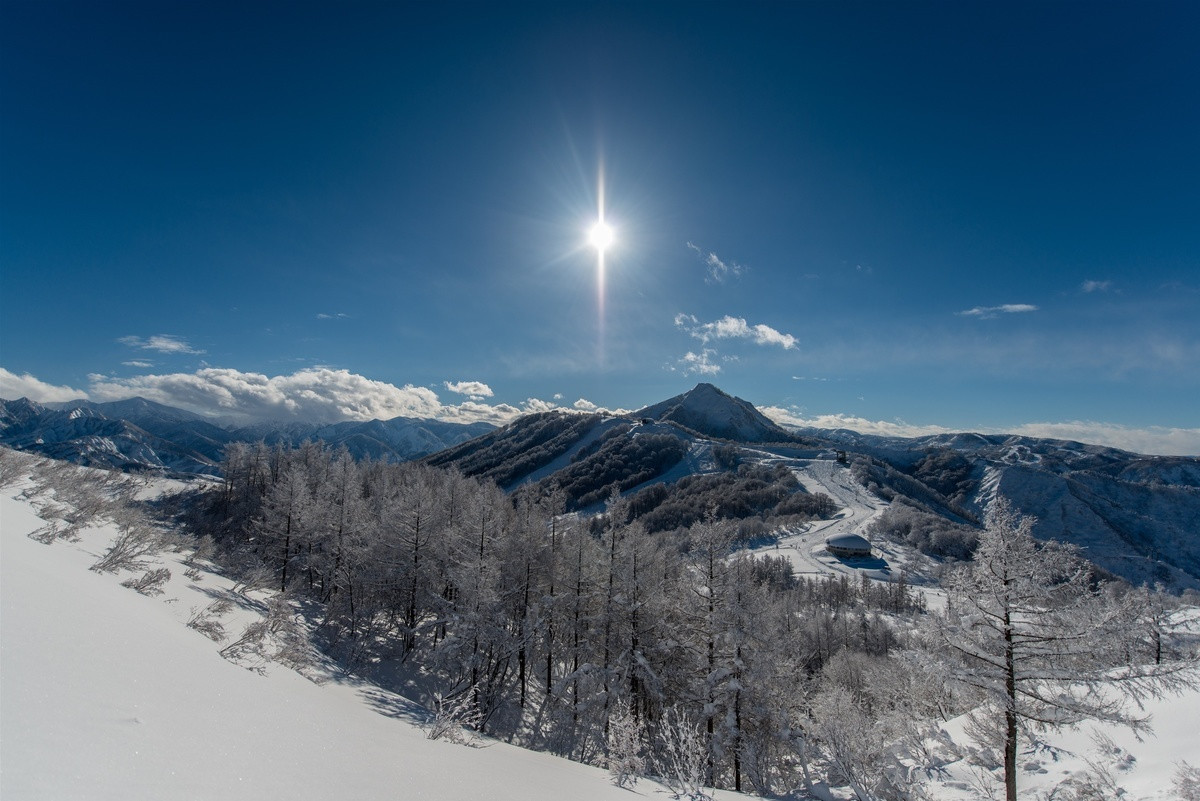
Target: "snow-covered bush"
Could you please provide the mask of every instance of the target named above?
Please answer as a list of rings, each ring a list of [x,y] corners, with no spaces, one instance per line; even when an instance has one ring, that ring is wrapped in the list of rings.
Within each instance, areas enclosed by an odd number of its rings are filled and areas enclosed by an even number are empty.
[[[226,635],[223,624],[219,621],[219,617],[229,611],[231,604],[227,599],[219,599],[200,609],[194,609],[187,623],[188,627],[198,631],[205,636],[216,642],[224,641]]]
[[[161,595],[163,591],[162,587],[170,578],[171,574],[169,569],[165,567],[146,571],[142,576],[128,579],[122,582],[122,586],[133,589],[141,594],[149,596]]]
[[[294,612],[286,597],[276,595],[267,601],[267,615],[247,625],[239,639],[219,651],[222,656],[255,672],[263,672],[267,663],[274,661],[301,672],[313,662],[312,647],[305,633],[294,617]]]
[[[658,730],[661,746],[655,762],[661,780],[674,792],[675,798],[690,801],[711,801],[712,797],[705,789],[707,751],[704,732],[698,723],[677,707],[671,707],[665,710],[659,722]]]
[[[122,524],[119,534],[103,556],[92,565],[90,569],[97,572],[116,572],[122,570],[139,570],[148,568],[147,559],[160,551],[161,542],[157,532],[148,526],[139,522]]]
[[[458,744],[471,744],[477,737],[476,733],[481,721],[482,716],[474,697],[473,689],[469,689],[448,695],[436,693],[433,700],[433,715],[425,727],[426,738],[432,740],[443,740]]]
[[[1180,801],[1200,801],[1200,769],[1184,760],[1177,764],[1173,779],[1173,790]]]
[[[645,732],[641,721],[626,713],[621,713],[610,718],[609,729],[607,740],[607,765],[614,782],[618,787],[627,788],[635,785],[639,777],[645,773],[647,765],[645,755]]]

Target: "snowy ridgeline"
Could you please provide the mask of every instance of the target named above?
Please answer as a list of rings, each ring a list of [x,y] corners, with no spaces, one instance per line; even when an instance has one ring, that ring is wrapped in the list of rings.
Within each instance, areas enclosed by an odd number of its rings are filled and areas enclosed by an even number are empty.
[[[214,572],[211,564],[139,514],[136,500],[162,491],[144,482],[129,492],[127,479],[44,463],[5,451],[0,481],[2,647],[0,651],[0,795],[4,798],[441,798],[583,799],[630,798],[610,772],[499,742],[467,737],[477,748],[428,739],[432,714],[403,697],[346,675],[308,644],[297,608]],[[964,717],[925,731],[921,743],[879,748],[880,738],[863,737],[871,728],[910,738],[912,728],[875,709],[871,719],[853,685],[879,675],[847,659],[830,659],[828,672],[843,674],[834,691],[821,691],[813,700],[813,792],[819,797],[852,798],[851,776],[864,798],[863,766],[836,762],[874,754],[882,767],[900,757],[911,767],[899,795],[922,791],[937,800],[984,798],[997,790],[997,755],[971,741]],[[1084,726],[1023,745],[1019,763],[1022,798],[1085,798],[1089,788],[1122,787],[1130,799],[1173,799],[1182,761],[1200,764],[1193,723],[1200,718],[1200,690],[1191,685],[1183,695],[1146,702],[1157,734],[1140,742],[1122,728]],[[609,744],[630,771],[646,771],[626,719],[617,715]],[[696,787],[660,785],[644,779],[632,788],[636,796],[665,798]],[[696,757],[683,746],[673,756],[682,773]],[[107,559],[117,568],[112,574],[88,570]],[[87,500],[99,495],[116,501],[101,503]],[[687,729],[687,721],[663,721]]]

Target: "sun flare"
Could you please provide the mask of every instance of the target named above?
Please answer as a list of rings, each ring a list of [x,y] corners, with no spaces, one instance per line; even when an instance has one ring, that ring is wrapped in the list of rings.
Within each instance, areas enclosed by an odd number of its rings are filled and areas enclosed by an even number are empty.
[[[612,245],[615,237],[615,233],[611,226],[601,220],[592,227],[589,233],[589,243],[598,251],[602,253]]]

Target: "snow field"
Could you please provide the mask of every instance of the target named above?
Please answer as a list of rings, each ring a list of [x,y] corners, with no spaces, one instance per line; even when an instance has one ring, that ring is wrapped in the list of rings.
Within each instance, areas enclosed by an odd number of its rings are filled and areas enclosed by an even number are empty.
[[[607,771],[486,739],[471,747],[427,740],[418,724],[425,711],[407,699],[325,669],[320,685],[274,662],[258,674],[219,656],[221,646],[185,625],[192,612],[234,592],[230,580],[205,571],[196,582],[184,576],[183,554],[164,552],[155,560],[173,574],[162,595],[149,598],[119,584],[142,571],[102,575],[87,570],[118,532],[110,525],[83,530],[79,541],[44,545],[26,536],[44,525],[30,500],[16,497],[25,485],[13,484],[0,491],[0,793],[5,801],[95,799],[349,799],[621,800],[671,797],[663,786],[643,779],[632,791],[615,788]],[[229,644],[258,613],[252,603],[222,616]],[[718,799],[738,796],[720,791]]]

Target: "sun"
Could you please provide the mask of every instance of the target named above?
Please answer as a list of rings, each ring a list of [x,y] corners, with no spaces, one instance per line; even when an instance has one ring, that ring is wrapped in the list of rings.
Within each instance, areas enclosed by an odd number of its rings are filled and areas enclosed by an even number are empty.
[[[615,233],[612,227],[602,220],[596,223],[591,229],[589,233],[589,242],[598,252],[602,254],[613,244],[615,237]]]

